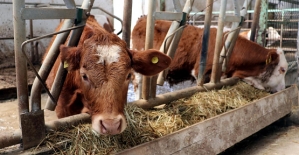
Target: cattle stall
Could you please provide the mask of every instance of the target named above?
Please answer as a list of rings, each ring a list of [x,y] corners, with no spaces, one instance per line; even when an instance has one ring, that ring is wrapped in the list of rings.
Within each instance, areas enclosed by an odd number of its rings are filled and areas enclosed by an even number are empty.
[[[249,105],[218,116],[201,123],[196,124],[192,126],[169,135],[153,141],[122,152],[119,154],[137,154],[169,153],[167,154],[176,153],[195,153],[200,149],[205,148],[205,153],[218,153],[233,145],[238,142],[282,117],[290,113],[292,105],[297,105],[298,97],[297,87],[290,87],[283,91],[262,99]],[[83,114],[49,123],[41,122],[46,124],[47,129],[59,128],[63,124],[76,124],[79,122],[88,120],[89,115]],[[156,104],[159,102],[159,98],[163,98],[174,99],[166,96],[174,96],[183,97],[186,92],[192,93],[203,90],[199,90],[203,88],[195,87],[179,92],[169,93],[164,96],[163,95],[148,100]],[[234,83],[236,79],[227,79],[223,81],[220,81],[216,84],[210,84],[204,85],[205,88],[212,89],[221,87],[221,86]],[[19,130],[14,136],[12,144],[19,140],[25,134],[21,135]],[[39,119],[42,117],[38,105],[34,111],[38,111],[32,115],[38,115]],[[239,119],[250,117],[254,115],[249,121],[239,122]],[[227,129],[220,126],[221,124],[225,124],[228,123],[231,128]],[[143,99],[140,103],[144,102],[148,102]],[[181,141],[182,138],[186,141]],[[189,96],[189,93],[185,96]],[[269,106],[270,102],[272,106]],[[33,125],[30,122],[29,125]],[[197,133],[193,132],[197,130]],[[234,133],[231,131],[237,131]],[[225,135],[223,137],[219,135]],[[183,96],[179,95],[183,94]]]
[[[268,0],[266,5],[261,5],[262,9],[264,15],[255,23],[253,18],[255,13],[259,14],[254,10],[255,6],[252,1],[248,7],[248,8],[245,22],[242,27],[241,32],[248,31],[256,24],[258,24],[256,27],[257,31],[256,36],[262,38],[258,41],[254,39],[254,40],[265,47],[269,49],[275,49],[279,47],[283,49],[286,55],[287,60],[289,64],[289,68],[286,77],[286,85],[289,86],[293,84],[299,84],[298,79],[298,62],[297,58],[298,56],[297,37],[298,33],[299,5],[298,3],[292,0],[285,0],[281,1],[277,0]],[[204,16],[204,12],[191,12],[191,17],[189,22],[194,25],[202,25],[204,22],[202,16]],[[213,9],[212,15],[213,19],[211,20],[212,25],[216,25],[218,21],[216,20],[219,16],[219,11]],[[226,13],[230,15],[233,14],[233,10],[227,10]],[[229,27],[231,24],[226,24],[225,26]],[[250,36],[247,38],[250,39]]]

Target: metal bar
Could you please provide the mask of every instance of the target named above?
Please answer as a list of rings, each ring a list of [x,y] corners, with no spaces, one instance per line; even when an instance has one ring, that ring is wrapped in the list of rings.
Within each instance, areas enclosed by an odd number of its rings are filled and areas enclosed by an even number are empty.
[[[176,20],[178,21],[182,19],[182,12],[178,13],[164,12],[156,12],[155,15],[154,14],[156,20],[169,20],[173,21]]]
[[[122,26],[123,31],[122,40],[124,40],[129,48],[130,46],[131,29],[131,25],[132,9],[132,0],[124,0],[124,5],[123,16],[124,22]]]
[[[80,114],[79,114],[63,118],[45,123],[46,129],[48,131],[58,130],[62,130],[66,128],[70,128],[79,124],[86,123],[90,123],[91,119],[90,120],[90,115],[86,113],[82,113]],[[11,133],[0,133],[0,149],[2,149],[2,148],[14,145],[19,144],[21,143],[22,135],[22,133],[20,129],[18,129]]]
[[[241,18],[240,17],[232,16],[226,16],[225,19],[226,22],[240,22],[241,20]]]
[[[163,50],[161,51],[166,52],[167,50],[167,55],[173,58],[175,54],[175,52],[179,43],[179,41],[183,32],[186,22],[185,18],[187,17],[191,10],[191,8],[194,2],[194,0],[187,0],[185,3],[185,7],[184,5],[182,16],[179,24],[175,21],[174,21],[169,29],[167,34],[160,48],[160,51],[163,47]],[[167,76],[168,70],[168,69],[163,70],[165,71],[160,72],[157,78],[152,80],[152,83],[157,83],[157,84],[162,86],[164,82],[164,78],[166,74]],[[166,43],[166,47],[165,45],[165,41],[169,39],[170,40],[171,40],[170,44]],[[175,29],[180,26],[182,26],[178,29]],[[168,37],[171,36],[174,34],[174,36],[172,37]],[[174,0],[174,4],[175,2],[175,0]],[[153,95],[153,92],[152,93]]]
[[[211,21],[213,6],[213,0],[206,0],[206,8],[205,15],[204,28],[204,32],[202,40],[202,52],[201,52],[199,68],[198,75],[197,84],[198,86],[202,86],[204,82],[204,78],[203,78],[205,67],[206,69],[206,62],[208,50],[209,41],[210,29]]]
[[[145,46],[145,50],[149,49],[153,47],[154,27],[154,23],[155,21],[154,16],[156,0],[152,0],[148,2],[148,13],[147,18],[146,35]],[[142,84],[142,98],[146,100],[149,99],[150,87],[150,77],[144,76],[141,78],[143,79]]]
[[[14,145],[19,144],[21,143],[22,135],[22,133],[20,129],[17,130],[12,132],[13,133],[1,132],[0,135],[0,149],[10,146]]]
[[[229,33],[227,38],[225,42],[225,44],[220,54],[219,63],[222,64],[222,72],[224,72],[226,71],[226,67],[229,61],[230,56],[234,46],[237,38],[240,31],[240,29],[239,25],[243,24],[242,23],[242,21],[240,20],[237,22],[233,22],[231,29],[232,29],[230,33]],[[242,17],[240,17],[240,12],[239,5],[237,0],[234,0],[234,2],[235,16],[239,18],[240,19],[242,19]],[[247,7],[247,3],[245,0],[243,7],[244,8],[246,9]],[[246,16],[246,15],[246,11],[241,12],[245,14],[241,16]]]
[[[57,101],[62,90],[63,86],[65,80],[67,75],[67,71],[63,66],[63,62],[60,62],[53,84],[51,90],[51,94],[53,94],[53,99],[51,101],[49,97],[48,100],[47,100],[45,108],[46,108],[49,110],[55,110],[56,104],[57,103],[53,101]],[[87,19],[86,19],[84,14],[81,16],[84,16],[83,20],[76,26],[81,28],[73,30],[67,44],[69,46],[76,46],[78,43],[80,38],[83,31],[83,27],[85,24]],[[87,0],[83,1],[81,8],[87,10],[88,13],[93,4],[89,4],[89,2],[90,1]]]
[[[56,100],[54,99],[44,83],[42,79],[39,75],[35,68],[34,67],[33,63],[30,61],[28,56],[26,55],[25,50],[24,48],[26,44],[34,42],[34,41],[49,37],[50,36],[65,32],[69,32],[71,30],[81,28],[85,25],[81,26],[74,27],[61,31],[49,34],[39,37],[24,41],[21,46],[22,52],[26,59],[27,59],[28,63],[36,75],[36,76],[39,80],[46,91],[50,97],[53,101],[54,102],[56,102]],[[35,104],[37,105],[32,105],[32,111],[36,111],[41,109],[41,108],[40,104]]]
[[[298,91],[295,85],[287,89],[252,102],[246,105],[224,113],[197,123],[175,132],[135,147],[116,153],[116,155],[141,155],[164,154],[171,155],[198,155],[196,154],[205,155],[213,155],[220,154],[227,149],[253,134],[264,128],[272,123],[289,114],[292,113],[292,106],[298,103]],[[251,152],[262,152],[260,151],[252,150]],[[259,153],[250,153],[254,155]],[[225,153],[229,155],[233,153]]]
[[[22,19],[19,10],[23,9],[25,6],[24,0],[14,0],[13,3],[13,13],[14,19],[13,17],[14,33],[14,37],[15,35],[14,42],[15,57],[16,73],[16,79],[17,93],[19,105],[19,114],[30,112],[29,111],[28,93],[27,74],[27,64],[26,60],[24,56],[21,52],[22,51],[21,46],[22,42],[24,42],[26,38],[25,20]]]
[[[67,9],[49,8],[25,8],[21,10],[22,15],[22,19],[75,19],[76,17],[76,9]]]
[[[259,20],[261,8],[261,1],[263,0],[256,0],[255,5],[253,19],[251,30],[250,40],[253,41],[255,41],[255,36],[257,27]]]
[[[134,104],[140,107],[145,109],[149,109],[155,106],[161,105],[162,104],[169,103],[175,100],[191,96],[192,95],[197,92],[210,90],[215,89],[219,89],[226,85],[233,85],[237,83],[238,79],[238,78],[233,77],[235,78],[231,78],[225,79],[215,84],[211,83],[207,83],[202,86],[204,87],[198,86],[190,87],[185,89],[179,90],[178,91],[165,93],[166,94],[157,95],[156,98],[151,98],[147,100],[142,99],[132,102],[128,103],[130,106],[130,104]]]
[[[28,62],[31,67],[36,75],[36,78],[33,83],[32,88],[34,87],[34,89],[35,90],[31,90],[31,110],[33,111],[40,110],[41,108],[40,99],[41,98],[36,96],[40,96],[41,86],[40,86],[41,84],[55,103],[56,101],[51,95],[51,94],[44,83],[43,83],[48,75],[51,69],[52,68],[47,68],[53,66],[55,62],[55,60],[51,61],[52,64],[49,64],[52,66],[45,66],[47,67],[46,70],[48,71],[41,70],[44,65],[49,63],[45,63],[50,52],[50,50],[47,56],[44,61],[42,66],[38,74],[31,62]],[[22,45],[23,48],[24,46],[24,45],[30,42],[51,36],[54,34],[58,34],[57,37],[62,33],[62,34],[69,33],[69,31],[77,28],[81,28],[83,27],[82,25],[76,27],[65,29],[61,31],[53,33],[40,37],[25,41]],[[28,58],[25,52],[23,52],[23,53],[28,60]],[[45,72],[48,72],[47,76],[46,74],[45,76]],[[58,53],[56,57],[57,57],[59,53]],[[58,51],[58,46],[57,49]],[[38,79],[39,81],[36,80]],[[66,35],[65,37],[67,37]],[[52,48],[52,46],[50,47]],[[50,61],[49,59],[48,61]],[[42,71],[44,72],[41,72]],[[38,83],[40,84],[37,84]]]
[[[173,21],[164,39],[160,48],[160,51],[164,53],[168,53],[167,52],[170,46],[171,42],[173,38],[173,36],[180,24],[179,22],[175,21]],[[167,72],[163,71],[159,73],[157,80],[157,84],[161,86],[163,86],[165,78],[166,73]]]
[[[177,49],[179,42],[180,39],[184,29],[186,22],[187,15],[190,13],[192,5],[193,5],[194,0],[188,0],[185,2],[185,6],[184,6],[180,23],[179,27],[180,26],[181,26],[174,35],[174,37],[173,37],[168,50],[166,54],[172,58],[174,57],[176,49]],[[151,89],[150,94],[152,98],[156,97],[156,88],[157,80],[158,76],[153,76],[151,80]],[[168,69],[166,69],[161,73],[160,72],[159,76],[167,75]],[[162,84],[164,82],[164,78],[163,77],[163,81]]]
[[[31,48],[30,57],[30,61],[33,62],[35,61],[34,54],[35,54],[34,49],[34,44],[32,41],[30,44]],[[32,39],[33,37],[33,20],[29,20],[29,29],[30,27],[29,38]]]
[[[213,61],[212,71],[211,76],[211,83],[218,83],[220,80],[220,72],[221,64],[219,62],[219,58],[221,50],[222,44],[223,33],[224,21],[226,8],[227,0],[221,0],[221,4],[220,13],[218,21],[218,28],[216,36],[216,42],[214,54]]]
[[[260,9],[261,9],[259,16],[258,29],[257,33],[258,33],[256,38],[256,42],[262,46],[266,45],[265,44],[265,38],[266,28],[268,16],[268,2],[267,0],[263,0],[261,1],[261,5]]]

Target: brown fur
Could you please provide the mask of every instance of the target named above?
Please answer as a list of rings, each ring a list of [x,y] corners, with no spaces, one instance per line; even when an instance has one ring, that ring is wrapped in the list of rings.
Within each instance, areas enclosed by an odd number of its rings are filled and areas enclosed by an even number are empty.
[[[242,37],[238,37],[236,44],[231,55],[231,56],[226,73],[227,77],[235,77],[244,78],[250,76],[258,76],[261,72],[267,71],[267,74],[270,76],[274,68],[279,62],[279,58],[277,53],[275,49],[267,49]],[[176,84],[182,82],[186,80],[194,80],[194,78],[191,74],[192,69],[195,69],[197,76],[198,72],[201,49],[201,45],[203,33],[203,29],[199,28],[189,25],[187,25],[184,30],[174,57],[172,62],[169,68],[168,74],[166,78],[170,85]],[[146,16],[140,18],[134,28],[132,34],[132,43],[134,49],[142,49],[144,46],[145,38],[146,20]],[[155,22],[154,41],[154,48],[159,49],[168,30],[170,26],[170,22],[166,21],[159,20]],[[212,67],[214,51],[215,51],[215,47],[217,28],[211,28],[210,33],[208,56],[205,73],[207,82],[208,82]],[[266,64],[266,60],[269,54],[270,52],[272,56],[272,61],[268,64]]]
[[[59,56],[61,60],[57,60],[47,80],[48,87],[52,86],[56,73],[58,67],[61,62],[68,62],[68,74],[58,101],[56,109],[57,116],[60,118],[84,112],[87,110],[92,116],[100,114],[108,118],[118,114],[123,115],[124,106],[126,102],[128,86],[132,69],[145,75],[152,76],[169,66],[171,59],[167,56],[155,50],[150,50],[143,52],[129,50],[126,46],[126,43],[117,36],[106,31],[97,23],[93,16],[89,16],[77,47],[68,47],[64,45],[61,45],[60,50],[61,54]],[[97,63],[99,59],[96,50],[96,46],[105,46],[116,45],[120,47],[121,51],[119,54],[119,61],[108,64],[101,64]],[[161,60],[156,64],[152,64],[150,61],[153,56],[157,57]]]

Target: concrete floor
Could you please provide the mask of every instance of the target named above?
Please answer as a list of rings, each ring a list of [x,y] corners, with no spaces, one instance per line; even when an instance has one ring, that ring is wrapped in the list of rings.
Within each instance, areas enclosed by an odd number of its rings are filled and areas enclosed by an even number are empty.
[[[281,123],[274,123],[269,126],[255,134],[242,141],[234,146],[228,149],[220,155],[299,155],[299,126],[294,125],[288,126],[282,126]],[[14,130],[19,128],[18,119],[18,113],[17,100],[9,100],[4,103],[0,103],[0,134],[8,134]],[[57,119],[55,112],[51,111],[45,110],[45,121],[51,121]],[[16,152],[11,153],[7,152],[6,148],[0,150],[0,154],[4,153],[12,154],[16,154]],[[42,96],[42,103],[45,103],[46,99],[46,95],[44,93]],[[44,104],[41,105],[44,107]]]
[[[290,126],[282,126],[281,124],[277,123],[273,123],[273,124],[265,128],[253,135],[245,139],[239,143],[228,149],[219,155],[298,155],[299,153],[299,126],[292,125]]]
[[[3,133],[12,132],[17,129],[19,129],[19,120],[18,107],[18,103],[16,99],[12,99],[10,100],[0,101],[3,103],[0,103],[0,135]],[[52,121],[57,119],[56,115],[54,111],[50,111],[45,109],[44,111],[45,117],[45,121]],[[42,108],[44,108],[47,99],[47,95],[46,94],[42,94]]]

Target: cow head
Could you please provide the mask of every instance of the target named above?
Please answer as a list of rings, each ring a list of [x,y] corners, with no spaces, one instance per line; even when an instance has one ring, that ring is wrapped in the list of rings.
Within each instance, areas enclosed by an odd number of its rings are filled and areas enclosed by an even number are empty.
[[[171,58],[164,54],[156,50],[148,50],[141,52],[127,49],[125,42],[120,39],[116,35],[96,30],[90,27],[86,27],[81,37],[80,42],[77,47],[69,47],[62,45],[60,48],[62,61],[68,63],[68,71],[76,71],[81,76],[80,87],[83,97],[84,109],[91,115],[92,121],[92,126],[93,130],[100,134],[111,135],[117,134],[123,132],[126,127],[126,120],[124,114],[124,109],[127,99],[127,93],[131,75],[131,71],[133,70],[147,76],[151,76],[156,74],[168,67],[171,62]]]
[[[273,93],[285,89],[285,75],[288,68],[288,66],[284,53],[282,49],[278,48],[275,52],[269,52],[266,59],[265,63],[266,63],[265,71],[261,73],[258,77],[247,77],[243,79],[246,83],[250,84],[259,89],[266,89]]]
[[[269,39],[272,40],[280,40],[281,36],[279,34],[273,27],[269,27],[267,30],[267,34]]]

